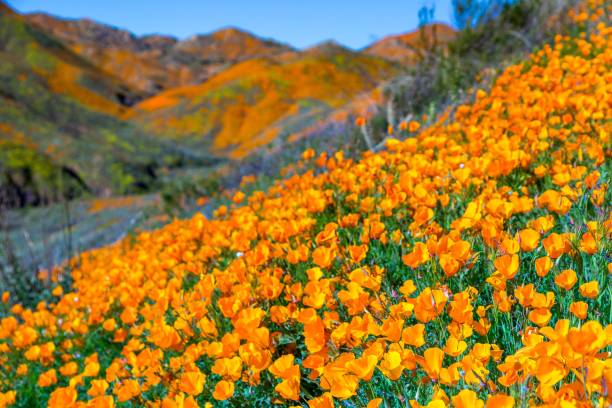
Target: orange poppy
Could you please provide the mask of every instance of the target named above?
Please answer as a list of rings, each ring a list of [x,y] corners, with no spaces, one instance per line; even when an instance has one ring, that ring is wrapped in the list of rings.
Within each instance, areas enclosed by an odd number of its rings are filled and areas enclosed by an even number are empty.
[[[582,301],[577,301],[579,302],[575,302],[571,303],[569,309],[571,313],[575,315],[578,319],[582,320],[586,319],[588,310],[588,304]]]
[[[599,286],[598,281],[590,281],[579,286],[579,291],[582,296],[587,298],[594,299],[599,295]]]
[[[579,328],[573,328],[569,330],[567,337],[569,343],[575,352],[582,355],[590,355],[602,349],[607,344],[607,337],[606,333],[599,322],[595,321],[590,321],[585,323]]]
[[[371,378],[378,363],[378,358],[376,355],[368,354],[364,354],[363,356],[347,363],[347,367],[359,378],[365,381],[370,381]]]
[[[407,326],[407,327],[403,329],[402,335],[402,339],[406,344],[411,345],[415,347],[419,347],[423,346],[426,342],[425,338],[425,334],[426,326],[420,323],[411,326]]]
[[[551,269],[553,265],[553,263],[550,257],[546,256],[536,259],[535,264],[536,274],[540,277],[544,277],[548,274]]]
[[[532,228],[527,228],[520,231],[518,235],[519,235],[519,240],[521,248],[524,252],[529,252],[535,249],[539,245],[540,234]]]
[[[221,380],[216,384],[213,392],[213,396],[216,400],[221,401],[226,400],[232,397],[234,393],[234,387],[235,389],[234,383],[226,380]]]
[[[50,408],[68,408],[73,406],[76,401],[77,397],[77,393],[75,389],[71,387],[61,387],[56,389],[51,393],[47,406]]]
[[[429,377],[436,380],[439,376],[440,371],[442,367],[442,361],[444,357],[444,351],[436,347],[432,348],[428,348],[424,353],[423,358],[419,362]]]
[[[486,403],[486,408],[513,408],[515,405],[515,399],[511,396],[505,394],[499,393],[501,394],[495,394],[488,397]]]
[[[403,256],[402,260],[405,265],[415,268],[427,262],[430,258],[428,250],[426,245],[420,241],[415,244],[412,252]]]
[[[560,287],[566,290],[570,290],[577,282],[577,277],[576,272],[570,269],[566,269],[557,275],[554,279],[555,284]]]
[[[335,254],[333,249],[328,247],[318,247],[312,252],[313,262],[321,268],[326,268],[330,266],[335,258]]]
[[[552,233],[547,237],[542,242],[546,251],[551,258],[555,259],[559,257],[567,251],[567,247],[565,239],[560,235],[556,233]]]
[[[477,394],[474,391],[465,389],[461,391],[456,395],[451,398],[453,407],[458,408],[484,408],[484,401],[478,398]]]
[[[519,258],[517,254],[507,254],[499,257],[494,261],[494,265],[497,271],[498,271],[507,279],[512,279],[516,275],[519,270]]]

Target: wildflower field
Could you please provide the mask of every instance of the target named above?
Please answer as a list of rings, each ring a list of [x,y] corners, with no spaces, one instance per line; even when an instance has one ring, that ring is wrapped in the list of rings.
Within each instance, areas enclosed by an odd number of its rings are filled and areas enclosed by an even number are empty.
[[[306,150],[291,177],[279,181],[266,192],[235,192],[232,205],[219,207],[211,220],[199,215],[81,255],[69,262],[70,278],[57,269],[46,274],[56,284],[52,297],[30,309],[12,302],[7,292],[0,307],[0,406],[95,407],[298,406],[319,407],[415,407],[610,406],[612,402],[612,313],[611,292],[610,133],[612,129],[612,28],[609,24],[611,5],[593,6],[574,15],[580,34],[559,37],[523,62],[506,68],[489,91],[477,90],[473,101],[448,111],[427,128],[414,121],[401,126],[382,152],[364,154],[360,161],[346,160],[341,152],[329,155]]]

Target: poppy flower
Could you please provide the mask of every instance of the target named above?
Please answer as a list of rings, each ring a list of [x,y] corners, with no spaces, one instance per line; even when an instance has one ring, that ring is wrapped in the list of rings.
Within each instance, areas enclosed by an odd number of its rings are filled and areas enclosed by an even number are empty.
[[[553,266],[553,263],[550,257],[546,256],[545,256],[537,259],[536,258],[535,264],[536,274],[540,277],[545,277],[549,272]]]
[[[460,340],[453,336],[449,336],[446,342],[444,350],[445,354],[449,355],[453,357],[456,357],[462,354],[467,348],[467,344],[464,340]]]
[[[440,290],[436,289],[432,290],[431,288],[427,287],[414,299],[414,312],[417,320],[423,323],[426,323],[434,319],[443,311],[447,301],[446,295]]]
[[[412,133],[413,132],[417,131],[420,127],[421,125],[419,122],[415,121],[410,121],[408,124],[408,131]]]
[[[383,374],[388,378],[393,381],[398,380],[402,373],[404,369],[402,362],[402,358],[400,353],[396,351],[390,351],[385,353],[382,360],[379,365],[379,367]]]
[[[412,252],[405,255],[402,258],[403,263],[408,266],[415,268],[427,262],[430,258],[429,253],[427,247],[424,243],[418,242],[414,245]]]
[[[113,392],[116,395],[119,402],[124,402],[128,401],[137,396],[141,394],[141,387],[137,380],[131,379],[127,379],[114,388]]]
[[[416,226],[420,226],[424,224],[433,218],[434,214],[434,211],[430,208],[423,206],[421,206],[415,211],[414,216],[413,215],[414,219],[413,225]]]
[[[116,323],[114,319],[110,318],[108,319],[106,319],[103,324],[103,329],[106,331],[110,331],[108,332],[115,330],[116,326]]]
[[[313,398],[309,400],[308,401],[308,407],[311,408],[333,408],[334,406],[333,398],[331,393],[330,392],[326,392],[321,395],[321,396]]]
[[[234,387],[235,389],[234,383],[226,380],[221,380],[216,384],[213,392],[213,396],[215,400],[221,401],[226,400],[232,397],[234,393]]]
[[[587,298],[594,299],[599,295],[599,286],[598,281],[591,281],[580,285],[579,289],[580,293],[582,296]]]
[[[370,301],[370,296],[361,286],[354,282],[349,282],[347,285],[347,289],[338,292],[338,297],[341,302],[346,306],[350,315],[354,315],[364,310]]]
[[[495,394],[488,397],[486,403],[486,408],[513,408],[515,405],[515,399],[511,396],[506,394],[500,393],[499,394]]]
[[[17,367],[16,374],[19,376],[23,376],[27,374],[28,372],[28,366],[25,364],[21,364]]]
[[[71,387],[61,387],[54,390],[51,394],[47,406],[51,408],[64,408],[73,406],[76,401],[77,397],[77,393],[75,389]]]
[[[300,387],[299,376],[296,377],[293,377],[282,381],[276,386],[274,390],[285,399],[290,400],[299,401]]]
[[[423,358],[419,362],[429,377],[436,380],[439,376],[440,371],[442,367],[442,361],[444,357],[444,351],[436,347],[432,348],[428,348],[424,353]]]
[[[274,362],[268,369],[271,373],[277,377],[281,378],[286,379],[296,376],[299,372],[299,366],[294,364],[294,355],[290,354],[282,356],[276,360]]]
[[[554,281],[556,285],[566,290],[570,290],[577,282],[577,277],[576,272],[570,269],[567,269],[555,276]]]
[[[90,387],[87,392],[88,395],[92,397],[96,397],[104,395],[109,386],[108,382],[103,379],[96,379],[91,381],[91,383]]]
[[[549,309],[545,308],[538,308],[529,312],[528,317],[530,321],[534,323],[540,327],[546,326],[552,317],[552,314]]]
[[[450,254],[461,263],[463,263],[467,261],[471,255],[471,246],[469,242],[463,240],[459,240],[452,244],[450,248]]]
[[[12,390],[11,390],[4,392],[0,392],[0,406],[2,407],[6,407],[10,406],[14,404],[16,400],[16,391]]]
[[[567,374],[568,370],[564,366],[564,365],[555,359],[547,357],[545,357],[538,360],[537,365],[536,377],[540,383],[546,386],[551,387],[555,385],[564,378]]]
[[[382,398],[375,398],[371,400],[370,400],[367,405],[366,408],[379,408],[382,403]]]
[[[406,344],[411,345],[415,347],[419,347],[423,346],[426,342],[425,337],[425,332],[426,328],[424,324],[419,323],[411,326],[407,326],[407,327],[403,329],[402,335],[402,339]]]
[[[378,363],[378,358],[376,355],[368,354],[347,363],[347,367],[360,379],[366,381],[370,381],[371,378]]]
[[[588,310],[588,304],[582,301],[578,301],[570,304],[569,311],[573,314],[579,319],[582,320],[586,319]]]
[[[324,367],[321,379],[321,385],[323,389],[330,390],[331,395],[334,397],[344,399],[349,398],[356,394],[359,384],[359,378],[351,372],[347,365],[348,362],[354,360],[354,355],[351,353],[342,353],[336,360]]]
[[[542,243],[546,251],[550,257],[554,259],[558,258],[567,251],[566,241],[562,236],[556,233],[552,233],[542,241]]]
[[[333,249],[328,247],[318,247],[312,252],[313,262],[321,268],[326,268],[330,266],[334,260],[335,256]]]
[[[362,245],[354,246],[350,245],[352,246],[348,246],[348,250],[351,261],[355,263],[358,263],[365,259],[366,255],[367,255],[368,247],[367,245]]]
[[[521,248],[524,252],[529,252],[535,249],[539,245],[540,234],[532,228],[527,228],[520,231],[518,235],[519,235],[519,240]]]
[[[598,249],[597,243],[592,233],[590,232],[586,232],[582,237],[579,244],[580,248],[580,250],[590,255],[592,255],[596,253]]]
[[[568,333],[567,338],[570,345],[575,352],[582,355],[590,355],[598,351],[605,346],[607,341],[606,337],[606,333],[599,322],[595,321],[590,321],[585,323],[579,328],[571,328]]]
[[[57,378],[56,371],[55,369],[51,369],[49,370],[44,372],[39,375],[37,383],[39,387],[47,387],[56,383],[57,383]]]
[[[460,408],[480,408],[484,407],[484,401],[478,398],[477,394],[474,391],[465,389],[461,391],[456,395],[451,398],[453,407]]]
[[[235,204],[238,204],[244,200],[245,196],[245,195],[242,191],[238,191],[233,195],[232,200]]]
[[[404,281],[404,282],[399,290],[399,291],[404,297],[408,298],[411,294],[415,292],[417,288],[414,284],[414,281],[409,279],[409,280]]]
[[[499,257],[494,261],[494,265],[497,271],[498,271],[507,279],[512,279],[517,273],[519,269],[519,258],[517,254],[507,254]]]
[[[439,260],[440,266],[447,277],[451,277],[455,275],[459,271],[461,264],[457,259],[450,254],[440,254]]]
[[[242,361],[240,357],[236,356],[231,358],[225,358],[217,359],[214,364],[211,370],[213,373],[221,376],[225,378],[233,381],[237,381],[241,377],[242,371]],[[191,395],[196,395],[198,394],[193,394],[186,391],[183,391]]]
[[[60,367],[59,370],[60,374],[67,377],[76,374],[78,370],[78,366],[76,362],[72,361]]]

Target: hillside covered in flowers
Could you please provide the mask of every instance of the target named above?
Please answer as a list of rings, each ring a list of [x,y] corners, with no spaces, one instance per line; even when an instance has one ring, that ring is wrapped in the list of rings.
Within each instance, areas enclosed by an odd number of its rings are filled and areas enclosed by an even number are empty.
[[[199,215],[82,255],[69,261],[69,276],[59,268],[46,274],[56,285],[53,296],[30,309],[11,302],[10,293],[3,294],[0,317],[0,406],[101,407],[291,406],[326,407],[416,407],[609,406],[612,402],[611,249],[612,219],[610,211],[610,134],[612,127],[612,29],[608,22],[612,6],[591,0],[591,7],[574,15],[580,34],[558,37],[524,62],[508,67],[489,90],[476,91],[472,102],[450,109],[428,128],[416,122],[402,124],[380,153],[365,153],[359,161],[345,159],[341,151],[329,156],[307,149],[291,175],[264,192],[235,192],[232,205],[219,207],[211,220]]]

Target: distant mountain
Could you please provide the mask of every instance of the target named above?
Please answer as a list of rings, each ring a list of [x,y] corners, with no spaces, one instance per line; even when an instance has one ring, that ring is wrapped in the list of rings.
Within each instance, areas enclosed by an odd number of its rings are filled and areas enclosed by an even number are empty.
[[[443,47],[455,38],[457,32],[451,27],[442,23],[435,23],[425,26],[420,29],[403,34],[388,36],[372,44],[362,51],[367,54],[389,59],[410,65],[415,63],[423,50],[435,46],[441,46]]]
[[[0,11],[0,17],[3,21],[0,25],[0,51],[3,57],[1,61],[5,68],[24,73],[31,73],[47,84],[52,91],[72,98],[87,105],[95,110],[111,114],[119,114],[123,109],[121,102],[135,97],[133,91],[120,80],[105,72],[88,60],[77,55],[55,38],[49,36],[27,23],[26,19],[10,10],[6,5]]]
[[[357,53],[336,45],[327,43],[290,56],[277,59],[252,59],[235,65],[213,76],[207,81],[199,85],[174,88],[140,102],[130,113],[130,118],[156,134],[168,135],[176,140],[194,145],[207,144],[215,154],[226,155],[232,157],[243,157],[256,148],[271,142],[280,135],[299,131],[344,105],[363,92],[371,89],[400,72],[400,66],[382,58]]]
[[[119,119],[128,108],[125,102],[138,99],[138,95],[119,80],[73,52],[59,41],[31,25],[21,16],[4,5],[0,9],[0,201],[18,206],[52,202],[62,195],[75,196],[89,190],[96,195],[120,192],[142,191],[152,186],[160,167],[174,165],[186,159],[176,148],[158,139],[152,139],[135,126]]]
[[[327,55],[332,55],[334,54],[351,52],[356,53],[349,48],[341,44],[334,40],[327,40],[318,43],[312,46],[305,49],[302,53],[306,55],[316,56]]]
[[[252,58],[267,57],[293,51],[291,47],[271,40],[267,40],[235,28],[222,29],[206,35],[196,35],[181,41],[169,36],[157,35],[137,36],[127,31],[87,19],[62,19],[48,14],[37,13],[25,15],[26,20],[65,43],[71,50],[87,59],[109,73],[121,79],[130,86],[139,91],[150,94],[174,87],[201,83],[215,73],[236,63]]]

